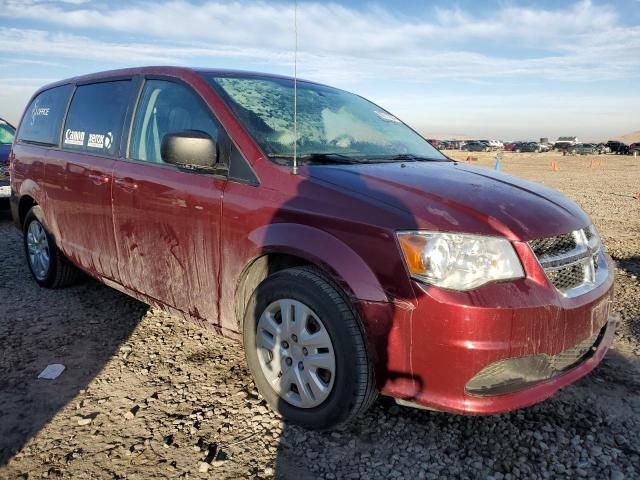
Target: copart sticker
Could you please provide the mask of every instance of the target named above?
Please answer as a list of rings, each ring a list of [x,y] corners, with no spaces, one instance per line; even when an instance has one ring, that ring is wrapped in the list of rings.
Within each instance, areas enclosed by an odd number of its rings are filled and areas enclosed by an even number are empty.
[[[110,149],[113,142],[113,136],[111,131],[106,134],[99,134],[89,133],[87,147],[95,148],[100,149]]]
[[[64,142],[65,144],[82,146],[84,144],[85,132],[83,131],[77,131],[69,129],[65,130]]]
[[[385,121],[387,121],[397,123],[401,123],[399,119],[392,115],[387,112],[382,111],[374,110],[374,113],[380,118]]]

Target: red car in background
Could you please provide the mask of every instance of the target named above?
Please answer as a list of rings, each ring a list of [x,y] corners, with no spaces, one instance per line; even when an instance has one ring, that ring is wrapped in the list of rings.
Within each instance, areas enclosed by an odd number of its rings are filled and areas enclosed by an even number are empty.
[[[346,423],[369,406],[379,391],[403,404],[466,414],[496,414],[539,402],[592,370],[601,361],[613,338],[615,323],[609,315],[613,281],[613,266],[589,217],[576,205],[552,189],[493,171],[450,160],[388,111],[354,94],[308,81],[297,80],[297,138],[293,136],[293,78],[242,72],[155,67],[106,72],[57,82],[38,90],[25,110],[11,154],[11,207],[16,226],[22,231],[27,262],[37,285],[54,288],[72,284],[80,270],[116,289],[242,341],[255,385],[273,408],[291,422],[311,428],[327,428]]]

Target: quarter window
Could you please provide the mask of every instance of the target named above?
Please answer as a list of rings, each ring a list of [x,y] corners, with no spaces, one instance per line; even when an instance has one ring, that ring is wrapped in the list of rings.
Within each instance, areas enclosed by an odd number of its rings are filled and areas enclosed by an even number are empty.
[[[125,114],[131,94],[131,80],[125,80],[83,85],[78,87],[73,97],[67,118],[62,139],[64,149],[73,150],[105,155],[114,155],[121,139]]]
[[[161,156],[161,146],[164,136],[169,133],[175,133],[190,130],[198,130],[209,134],[216,142],[218,138],[219,127],[202,101],[193,91],[184,85],[168,81],[158,80],[148,80],[145,85],[135,117],[130,152],[131,159],[156,163],[163,163]]]
[[[72,86],[70,85],[64,85],[62,86],[53,88],[40,93],[32,102],[27,109],[22,120],[18,137],[19,141],[49,145],[59,145],[60,131]]]

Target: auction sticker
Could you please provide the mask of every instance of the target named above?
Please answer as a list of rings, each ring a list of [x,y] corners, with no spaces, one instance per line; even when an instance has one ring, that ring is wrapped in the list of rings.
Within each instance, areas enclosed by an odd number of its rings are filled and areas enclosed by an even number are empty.
[[[11,188],[10,185],[5,185],[7,186],[0,186],[0,198],[5,198],[10,197],[11,192]]]

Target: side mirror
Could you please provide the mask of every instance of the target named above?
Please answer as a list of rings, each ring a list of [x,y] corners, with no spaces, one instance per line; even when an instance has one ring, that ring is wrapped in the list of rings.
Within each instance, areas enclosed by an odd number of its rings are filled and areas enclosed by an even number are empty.
[[[184,131],[166,134],[163,138],[161,146],[161,157],[164,162],[181,167],[193,169],[214,169],[218,159],[216,142],[206,133],[198,130],[187,130]]]

